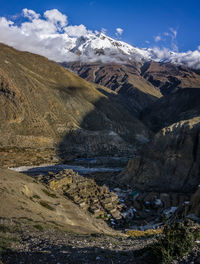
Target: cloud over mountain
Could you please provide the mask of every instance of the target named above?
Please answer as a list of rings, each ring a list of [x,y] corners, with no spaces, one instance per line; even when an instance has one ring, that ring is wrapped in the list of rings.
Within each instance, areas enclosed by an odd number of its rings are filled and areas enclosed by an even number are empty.
[[[48,57],[49,59],[61,62],[66,61],[75,61],[79,60],[84,61],[93,61],[100,60],[104,62],[116,61],[121,63],[133,60],[139,60],[143,59],[148,60],[165,61],[169,61],[176,64],[182,64],[196,69],[200,69],[200,50],[191,51],[179,53],[177,51],[178,49],[175,42],[177,31],[171,28],[169,33],[171,37],[173,46],[173,51],[165,48],[161,49],[157,47],[145,49],[136,48],[124,42],[113,39],[105,35],[105,29],[104,33],[94,32],[88,29],[83,25],[68,25],[68,17],[55,9],[45,11],[43,15],[37,13],[33,10],[25,9],[22,10],[23,21],[19,24],[4,17],[0,17],[0,42],[10,45],[20,50],[32,52]],[[116,33],[119,38],[122,35],[123,29],[117,27]],[[160,41],[157,37],[155,40]]]

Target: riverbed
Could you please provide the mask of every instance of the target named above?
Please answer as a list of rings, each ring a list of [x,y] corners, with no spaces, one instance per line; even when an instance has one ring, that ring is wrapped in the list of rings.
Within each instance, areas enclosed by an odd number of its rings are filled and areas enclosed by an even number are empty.
[[[65,169],[71,169],[80,174],[80,175],[84,175],[94,173],[100,173],[115,172],[119,172],[123,170],[123,168],[121,167],[87,167],[78,165],[62,164],[43,164],[45,165],[35,166],[25,166],[9,168],[11,170],[19,172],[26,173],[29,175],[47,174],[48,172],[52,172],[56,173]]]

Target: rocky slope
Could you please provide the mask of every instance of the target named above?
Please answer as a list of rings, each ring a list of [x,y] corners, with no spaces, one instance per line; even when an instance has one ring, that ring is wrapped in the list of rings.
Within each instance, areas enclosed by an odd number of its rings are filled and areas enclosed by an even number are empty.
[[[19,222],[24,220],[28,221],[29,226],[33,226],[39,224],[45,228],[54,229],[59,228],[66,231],[82,234],[97,233],[111,233],[111,230],[107,227],[105,223],[92,217],[81,209],[71,201],[61,194],[50,189],[46,186],[36,181],[29,176],[4,169],[0,169],[0,186],[1,190],[0,195],[1,202],[0,211],[0,216],[2,220],[4,219],[10,221],[14,220]]]
[[[134,63],[130,64],[125,64],[109,63],[105,64],[99,63],[82,63],[78,62],[70,63],[63,63],[62,65],[67,68],[71,70],[81,77],[88,81],[102,85],[117,93],[117,96],[121,99],[122,103],[131,109],[133,113],[139,115],[140,111],[141,111],[162,96],[158,89],[157,89],[148,81],[141,76],[141,63],[135,61]]]
[[[161,94],[166,95],[174,92],[181,88],[195,88],[199,86],[200,81],[200,77],[199,72],[185,66],[178,66],[168,62],[159,62],[151,61],[147,62],[143,61],[133,61],[126,63],[103,63],[97,62],[89,63],[77,61],[77,62],[66,63],[62,63],[65,67],[70,69],[77,74],[88,81],[98,83],[102,85],[111,88],[109,89],[120,91],[120,90],[124,83],[130,86],[130,83],[134,87],[147,94],[149,94],[158,98],[161,97]]]
[[[142,151],[129,162],[124,176],[121,180],[131,183],[131,185],[143,190],[152,190],[160,192],[180,192],[182,191],[191,193],[195,191],[200,182],[200,155],[200,147],[199,143],[200,127],[200,110],[199,106],[200,94],[199,89],[185,89],[174,94],[160,99],[144,116],[145,122],[149,124],[152,129],[157,132],[151,143],[144,147]]]
[[[158,89],[159,89],[162,94],[165,95],[170,94],[182,88],[198,88],[200,83],[200,75],[194,70],[185,66],[178,66],[171,63],[158,62],[150,61],[152,62],[147,62],[143,64],[142,71],[142,76]]]
[[[184,66],[177,66],[173,64],[150,61],[148,62],[135,60],[125,64],[115,63],[104,63],[96,62],[90,63],[80,62],[62,63],[62,65],[88,81],[102,85],[116,92],[118,99],[123,104],[131,110],[133,114],[139,116],[141,112],[145,109],[149,110],[156,101],[164,95],[172,94],[177,91],[184,88],[195,88],[199,87],[200,81],[200,75],[195,71]]]
[[[1,164],[9,164],[19,156],[14,153],[20,153],[22,161],[26,159],[36,163],[40,162],[39,156],[31,153],[30,149],[37,150],[51,149],[49,151],[51,158],[55,157],[57,152],[58,158],[64,159],[69,155],[91,155],[131,153],[135,146],[148,140],[149,135],[148,129],[115,99],[109,91],[87,82],[56,64],[43,57],[29,53],[21,52],[2,44],[0,44],[0,101],[1,109],[0,125],[1,137],[0,142],[2,159]],[[24,157],[21,153],[25,153]]]

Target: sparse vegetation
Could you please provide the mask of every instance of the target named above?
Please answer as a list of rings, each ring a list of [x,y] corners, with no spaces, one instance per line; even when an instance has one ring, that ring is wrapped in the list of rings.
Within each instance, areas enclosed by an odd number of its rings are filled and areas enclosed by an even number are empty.
[[[53,193],[52,193],[45,189],[42,189],[43,192],[48,196],[52,198],[57,198],[57,196]]]
[[[143,254],[146,256],[145,259],[148,263],[154,264],[158,264],[162,263],[164,264],[168,264],[172,263],[173,260],[184,256],[185,254],[189,254],[192,250],[194,248],[195,242],[199,235],[199,231],[193,228],[191,222],[185,222],[183,223],[176,223],[171,226],[166,226],[163,231],[163,235],[164,235],[157,243],[148,247],[137,252],[137,255],[141,255]]]
[[[12,250],[12,244],[17,242],[19,240],[13,237],[9,237],[4,234],[2,234],[4,235],[0,234],[0,256]]]
[[[40,196],[39,196],[35,194],[35,195],[32,196],[32,198],[36,199],[40,199]]]
[[[34,228],[40,231],[43,231],[45,229],[41,226],[42,225],[37,224],[33,225]]]
[[[54,210],[54,208],[45,201],[40,201],[40,205],[44,207],[49,210]]]
[[[4,233],[8,233],[12,232],[11,228],[8,227],[8,226],[1,224],[0,225],[0,232]]]
[[[0,237],[0,256],[5,253],[10,249],[11,245],[11,243],[9,239],[7,239]]]

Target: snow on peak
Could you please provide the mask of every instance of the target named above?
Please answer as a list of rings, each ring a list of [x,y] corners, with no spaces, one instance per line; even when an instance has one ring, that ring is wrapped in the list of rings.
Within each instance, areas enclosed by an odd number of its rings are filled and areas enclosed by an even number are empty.
[[[68,48],[72,46],[66,46],[66,50],[68,50],[68,54],[76,55],[76,57],[72,56],[69,56],[69,60],[64,61],[70,61],[93,62],[100,61],[103,63],[115,62],[118,63],[131,63],[131,61],[149,61],[151,60],[159,62],[169,62],[173,63],[177,65],[184,65],[196,69],[200,69],[200,50],[178,53],[165,48],[164,49],[154,48],[143,49],[135,47],[122,41],[116,40],[101,33],[94,33],[90,31],[83,36],[78,37],[72,42],[74,43],[72,48]]]
[[[83,62],[93,62],[97,61],[108,62],[117,62],[124,63],[133,60],[151,59],[149,55],[149,51],[146,49],[142,49],[136,48],[124,42],[116,40],[110,37],[109,37],[102,33],[94,33],[90,32],[83,36],[78,37],[74,40],[70,41],[74,43],[73,48],[71,45],[66,48],[69,52],[75,54],[77,57],[73,59],[77,60],[77,59]],[[72,56],[69,57],[72,58]]]

